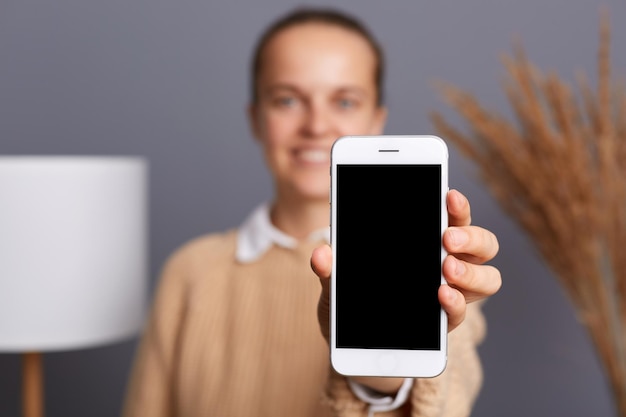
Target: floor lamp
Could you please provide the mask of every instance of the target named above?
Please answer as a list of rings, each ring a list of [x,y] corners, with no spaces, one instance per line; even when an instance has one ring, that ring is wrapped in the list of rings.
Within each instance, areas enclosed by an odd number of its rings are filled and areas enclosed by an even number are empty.
[[[133,337],[140,329],[145,312],[147,287],[147,163],[143,158],[116,156],[1,156],[0,161],[0,353],[21,353],[23,357],[22,390],[23,417],[44,417],[44,396],[42,352],[79,349],[105,345]]]

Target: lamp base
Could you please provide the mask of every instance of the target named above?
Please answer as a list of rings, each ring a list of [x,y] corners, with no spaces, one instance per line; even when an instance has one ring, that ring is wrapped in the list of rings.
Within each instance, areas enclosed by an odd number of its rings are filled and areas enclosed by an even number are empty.
[[[22,405],[23,417],[44,417],[43,406],[44,401],[43,380],[43,363],[42,354],[38,352],[27,352],[22,355]]]

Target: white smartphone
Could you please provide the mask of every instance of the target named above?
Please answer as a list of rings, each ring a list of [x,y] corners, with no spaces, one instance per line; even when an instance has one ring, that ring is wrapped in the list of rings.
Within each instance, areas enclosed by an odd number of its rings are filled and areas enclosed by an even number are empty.
[[[430,135],[383,135],[379,136],[343,136],[334,143],[331,153],[331,244],[333,252],[333,266],[331,278],[330,352],[332,367],[343,376],[432,377],[444,371],[447,361],[447,317],[438,300],[438,289],[445,280],[442,273],[442,264],[446,254],[442,244],[442,235],[448,224],[446,197],[448,189],[448,149],[443,139]]]

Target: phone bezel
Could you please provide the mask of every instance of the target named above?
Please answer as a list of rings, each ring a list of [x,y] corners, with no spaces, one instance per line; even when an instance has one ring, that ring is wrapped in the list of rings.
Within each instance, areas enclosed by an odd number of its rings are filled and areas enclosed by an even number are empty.
[[[444,371],[447,361],[447,317],[442,308],[440,316],[440,350],[412,350],[357,348],[336,348],[336,300],[334,296],[336,292],[336,256],[335,247],[332,243],[336,240],[336,206],[332,203],[337,200],[337,165],[342,164],[370,164],[375,165],[398,164],[436,164],[441,166],[441,235],[448,226],[446,203],[446,196],[448,189],[448,150],[444,141],[435,135],[377,135],[375,136],[343,136],[334,143],[331,152],[331,187],[330,192],[331,214],[331,245],[333,249],[333,272],[331,276],[330,323],[330,353],[332,366],[340,374],[351,376],[425,377],[434,377]],[[441,264],[447,254],[442,245],[441,252]],[[442,273],[440,282],[444,285],[445,281]]]

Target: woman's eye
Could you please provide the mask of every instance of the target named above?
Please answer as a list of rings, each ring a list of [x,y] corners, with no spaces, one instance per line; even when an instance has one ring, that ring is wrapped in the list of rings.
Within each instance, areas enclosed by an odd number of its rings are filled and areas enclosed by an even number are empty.
[[[296,98],[289,96],[285,96],[281,97],[278,97],[273,100],[275,105],[279,107],[287,107],[285,108],[294,107],[297,103],[297,102]]]
[[[337,101],[338,106],[343,109],[350,109],[355,107],[357,105],[356,104],[355,100],[343,98]]]

